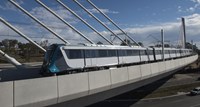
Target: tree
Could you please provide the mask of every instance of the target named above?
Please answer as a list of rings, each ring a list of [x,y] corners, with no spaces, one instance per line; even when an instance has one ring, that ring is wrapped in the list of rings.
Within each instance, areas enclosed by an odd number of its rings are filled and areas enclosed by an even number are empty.
[[[102,45],[103,43],[99,41],[98,43],[97,41],[97,44]]]
[[[14,40],[16,39],[12,40],[9,40],[9,43],[11,48],[15,48],[18,43],[18,40]]]
[[[47,49],[47,48],[49,44],[48,40],[44,40],[40,42],[40,46],[41,46],[46,49]]]
[[[144,46],[142,42],[138,42],[139,45],[143,47]]]
[[[130,40],[126,39],[124,39],[123,42],[122,41],[120,45],[123,46],[127,46],[127,44],[130,45],[131,45],[131,44]]]
[[[3,42],[2,43],[7,50],[9,47],[9,39],[5,39],[1,41]]]

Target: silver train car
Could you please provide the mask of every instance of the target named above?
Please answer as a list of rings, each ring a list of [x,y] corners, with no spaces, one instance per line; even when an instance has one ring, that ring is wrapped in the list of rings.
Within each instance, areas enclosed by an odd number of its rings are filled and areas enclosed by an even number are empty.
[[[50,46],[49,46],[44,58],[44,61],[42,66],[41,73],[48,73],[52,74],[65,73],[78,72],[94,70],[103,69],[108,69],[114,67],[126,66],[143,63],[161,61],[162,59],[162,49],[160,48],[149,48],[139,47],[117,46],[108,46],[104,45],[90,46],[86,46],[82,45],[78,46],[69,46],[58,44],[54,44]],[[192,50],[188,49],[165,48],[164,53],[164,59],[166,60],[178,58],[188,56],[192,54]]]

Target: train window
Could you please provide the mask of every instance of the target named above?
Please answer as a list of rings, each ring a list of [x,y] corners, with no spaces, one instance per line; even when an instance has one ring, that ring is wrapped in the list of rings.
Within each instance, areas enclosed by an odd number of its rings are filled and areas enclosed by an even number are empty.
[[[183,50],[180,50],[181,55],[183,52]]]
[[[107,50],[99,50],[98,53],[99,53],[99,57],[107,57],[108,55],[107,54]]]
[[[119,56],[127,56],[126,51],[127,50],[118,50]]]
[[[116,51],[117,50],[108,50],[108,56],[111,57],[117,56]]]
[[[156,55],[159,55],[163,52],[161,50],[157,50],[155,51]]]
[[[155,50],[155,55],[159,55],[159,50]]]
[[[166,54],[169,54],[169,51],[167,50],[166,49],[164,53]]]
[[[132,56],[133,55],[133,51],[131,50],[127,50],[126,53],[127,51],[127,56]]]
[[[133,56],[138,56],[139,54],[139,50],[133,50]]]
[[[146,54],[145,50],[140,50],[140,55],[146,55]]]
[[[172,50],[168,50],[169,54],[173,54]]]
[[[85,58],[93,58],[97,57],[97,51],[95,50],[85,50]]]
[[[148,51],[148,55],[153,55],[153,50],[148,50],[147,53]]]
[[[91,50],[85,50],[85,58],[91,58]]]
[[[72,50],[65,50],[66,53],[69,59],[78,59],[83,58],[83,52],[84,51],[80,50],[76,49],[78,50],[74,49]]]

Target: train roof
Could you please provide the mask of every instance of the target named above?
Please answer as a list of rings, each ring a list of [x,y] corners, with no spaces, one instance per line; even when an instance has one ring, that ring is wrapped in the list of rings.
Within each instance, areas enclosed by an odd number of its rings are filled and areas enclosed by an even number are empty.
[[[79,48],[84,49],[136,49],[140,50],[147,49],[152,50],[154,48],[156,50],[162,50],[162,48],[156,47],[151,48],[153,47],[148,47],[134,46],[130,46],[132,47],[128,46],[113,45],[100,45],[88,44],[74,45],[70,45],[58,44],[54,44],[52,45],[56,45],[63,48],[64,49],[73,49],[71,48],[76,49],[81,49]],[[178,50],[176,49],[181,50],[189,50],[187,49],[173,48],[165,48],[165,50]]]

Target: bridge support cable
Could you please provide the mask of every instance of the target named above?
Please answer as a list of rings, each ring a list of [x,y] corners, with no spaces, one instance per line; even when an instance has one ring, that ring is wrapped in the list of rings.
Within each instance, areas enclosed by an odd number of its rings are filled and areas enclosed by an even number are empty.
[[[18,34],[24,38],[31,43],[40,49],[44,52],[46,52],[46,50],[36,43],[31,39],[27,36],[21,32],[16,28],[2,18],[0,16],[0,21],[13,30]]]
[[[26,10],[19,5],[13,0],[9,0],[11,3],[23,12],[31,18],[42,26],[54,35],[66,44],[71,44],[61,36],[59,35],[51,29],[48,27],[43,23],[35,17],[32,15]]]
[[[80,20],[86,25],[100,36],[110,44],[113,45],[113,43],[102,35],[102,34],[93,27],[87,22],[77,14],[71,9],[69,7],[59,0],[56,0],[58,3],[66,9]]]
[[[1,50],[0,49],[0,53],[6,60],[7,61],[13,65],[17,68],[19,69],[22,68],[22,64],[15,59],[16,58],[11,57],[5,53]]]
[[[52,10],[39,0],[36,0],[39,4],[52,14],[60,20],[65,24],[72,29],[77,33],[84,38],[89,42],[92,44],[96,44],[88,38],[78,30],[66,21]]]
[[[92,17],[97,21],[104,27],[109,31],[120,40],[128,46],[129,46],[131,45],[127,43],[122,39],[118,36],[107,26],[99,19],[89,11],[80,3],[76,0],[72,0],[77,4],[85,11]]]
[[[140,46],[136,41],[132,38],[123,30],[110,18],[102,11],[93,3],[89,0],[87,0],[89,4],[90,4],[100,13],[107,19],[116,27],[127,37],[137,45]]]

